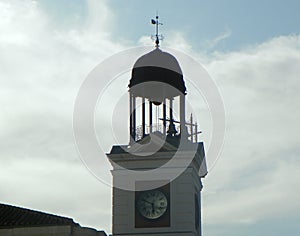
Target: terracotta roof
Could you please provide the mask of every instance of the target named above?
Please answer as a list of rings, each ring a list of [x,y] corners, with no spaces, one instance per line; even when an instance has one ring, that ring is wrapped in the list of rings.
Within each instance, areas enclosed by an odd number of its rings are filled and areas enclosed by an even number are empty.
[[[79,226],[79,224],[73,221],[73,219],[50,214],[33,210],[23,208],[4,204],[0,204],[0,228],[15,227],[41,226],[70,225]]]

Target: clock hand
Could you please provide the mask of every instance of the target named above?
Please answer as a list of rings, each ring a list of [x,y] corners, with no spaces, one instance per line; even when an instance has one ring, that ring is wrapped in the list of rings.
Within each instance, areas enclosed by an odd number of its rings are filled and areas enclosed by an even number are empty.
[[[146,200],[142,200],[142,201],[147,203],[153,205],[153,203]]]

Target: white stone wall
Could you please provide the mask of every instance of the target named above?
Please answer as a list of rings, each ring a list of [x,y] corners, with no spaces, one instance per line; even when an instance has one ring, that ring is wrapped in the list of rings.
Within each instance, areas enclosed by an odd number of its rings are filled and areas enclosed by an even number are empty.
[[[170,207],[171,223],[170,227],[150,228],[135,228],[135,195],[134,191],[126,191],[118,189],[114,189],[113,194],[113,228],[114,236],[120,235],[124,236],[135,235],[149,235],[174,236],[178,235],[185,236],[199,236],[201,230],[197,230],[195,226],[195,194],[197,194],[201,191],[202,187],[201,181],[198,175],[197,168],[190,166],[177,178],[170,183]]]

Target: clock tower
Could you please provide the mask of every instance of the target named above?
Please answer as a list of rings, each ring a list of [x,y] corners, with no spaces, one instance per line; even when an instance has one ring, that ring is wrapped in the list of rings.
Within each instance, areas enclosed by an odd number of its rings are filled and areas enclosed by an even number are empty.
[[[201,236],[201,196],[202,184],[201,180],[207,173],[204,148],[203,143],[198,141],[197,125],[192,120],[186,121],[185,100],[187,94],[182,72],[178,62],[174,56],[159,49],[157,39],[157,48],[144,55],[137,60],[133,67],[129,84],[129,107],[130,111],[129,124],[129,143],[125,145],[115,145],[107,155],[113,167],[112,173],[113,177],[113,236],[120,236],[157,235],[164,236]]]

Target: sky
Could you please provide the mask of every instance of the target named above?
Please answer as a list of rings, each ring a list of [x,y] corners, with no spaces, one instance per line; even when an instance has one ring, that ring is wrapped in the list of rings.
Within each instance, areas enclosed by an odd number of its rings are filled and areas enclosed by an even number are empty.
[[[172,48],[190,55],[202,64],[216,84],[223,99],[226,115],[226,135],[222,152],[217,162],[209,167],[209,173],[203,181],[202,204],[202,217],[203,235],[217,236],[254,235],[295,235],[299,232],[300,208],[300,188],[298,172],[300,167],[299,125],[300,115],[299,75],[300,69],[299,1],[260,0],[246,1],[231,0],[193,1],[133,1],[61,0],[0,0],[0,104],[2,109],[0,120],[0,202],[70,217],[82,225],[111,232],[111,187],[95,178],[81,161],[74,139],[72,125],[74,104],[80,87],[88,74],[105,59],[121,51],[138,46],[154,44],[149,36],[155,32],[150,20],[158,11],[162,24],[161,33],[165,36],[160,48]],[[99,135],[105,138],[112,130],[105,125],[108,117],[99,117],[100,128]],[[103,159],[116,140],[107,139],[98,157]],[[203,131],[210,132],[211,127],[205,112],[202,122],[200,116],[198,121]],[[99,169],[106,178],[110,178],[109,165],[105,162]],[[111,92],[127,94],[125,77],[120,84],[124,84],[123,90]],[[202,139],[207,146],[209,141],[204,132]],[[124,142],[125,133],[119,141]],[[128,121],[122,119],[121,124]]]

